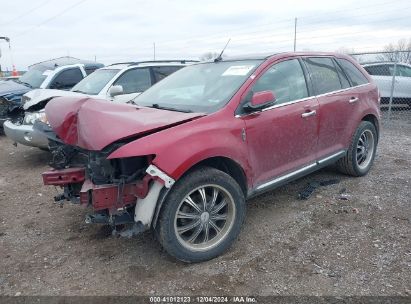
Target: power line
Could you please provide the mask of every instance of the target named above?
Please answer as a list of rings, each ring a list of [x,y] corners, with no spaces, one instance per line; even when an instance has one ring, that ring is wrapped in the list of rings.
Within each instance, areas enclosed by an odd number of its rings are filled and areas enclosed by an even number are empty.
[[[275,36],[267,30],[263,30],[251,32],[244,32],[232,37],[233,43],[235,44],[239,42],[245,41],[249,42],[268,38],[272,40],[277,37],[281,38],[272,42],[276,44],[276,46],[281,43],[287,43],[292,44],[291,28],[285,28],[281,29],[277,29]],[[365,30],[354,32],[341,32],[338,34],[333,33],[331,34],[316,34],[319,30],[306,29],[308,30],[298,30],[299,37],[299,41],[304,41],[310,39],[315,39],[331,37],[336,37],[357,36],[360,34],[376,33],[376,30],[372,30],[365,31]],[[177,44],[178,41],[182,41],[186,44],[191,43],[189,44],[201,45],[201,42],[207,41],[208,36],[203,36],[189,40],[177,40],[160,43],[156,43],[160,46],[168,45],[169,47],[173,47],[172,44]],[[367,23],[367,25],[372,24],[381,24],[388,23],[393,24],[394,21],[408,20],[410,17],[404,17],[402,18],[390,18]],[[219,37],[215,37],[215,40],[225,40],[228,35],[220,35]],[[350,27],[359,26],[365,26],[364,22],[352,24],[351,22]],[[151,48],[148,46],[139,47],[140,50],[145,50]],[[289,38],[283,40],[284,36],[288,36]],[[322,23],[323,27],[329,23]],[[307,36],[303,34],[312,34]],[[210,44],[209,40],[206,44]],[[262,35],[257,35],[261,33]],[[135,46],[129,48],[134,48]]]
[[[286,18],[284,19],[280,19],[273,22],[265,23],[253,26],[237,27],[233,29],[227,29],[224,36],[221,35],[221,32],[208,35],[203,35],[200,37],[197,35],[174,40],[159,41],[158,44],[166,45],[170,43],[175,43],[189,41],[203,40],[209,38],[220,38],[225,40],[229,36],[234,36],[237,31],[241,34],[246,33],[242,30],[246,29],[262,27],[267,26],[279,25],[288,23],[290,26],[290,33],[291,31],[291,25],[294,25],[295,18]],[[367,6],[358,6],[350,8],[326,12],[327,16],[333,15],[337,14],[341,12],[348,12],[352,11],[356,12],[362,8],[367,8],[367,13],[354,17],[367,16],[373,15],[368,4]],[[318,18],[318,14],[314,15],[307,15],[299,16],[298,18],[302,23],[307,20],[314,19],[314,20]],[[392,5],[394,1],[389,1],[387,2],[382,2],[373,4],[373,8],[388,5]],[[331,22],[339,22],[334,18],[328,18],[330,19],[322,20],[319,22],[313,22],[310,24],[323,24],[324,21]],[[387,13],[387,9],[382,10],[377,12]],[[249,32],[251,33],[256,33],[264,31],[268,31],[265,29],[261,31]],[[392,9],[397,12],[398,8],[397,8]]]
[[[24,35],[37,28],[42,26],[55,19],[61,16],[70,10],[78,6],[88,0],[82,0],[78,2],[77,2],[56,14],[40,23],[32,27],[27,30],[17,34],[12,37],[19,37]]]
[[[20,15],[19,15],[12,19],[4,23],[0,24],[0,26],[3,26],[8,25],[15,22],[16,21],[28,15],[44,6],[50,2],[50,0],[47,0],[39,5]]]

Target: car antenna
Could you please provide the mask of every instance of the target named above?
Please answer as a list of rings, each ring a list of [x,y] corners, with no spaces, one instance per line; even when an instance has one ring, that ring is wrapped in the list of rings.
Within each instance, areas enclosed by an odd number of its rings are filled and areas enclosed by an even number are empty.
[[[218,62],[222,60],[222,56],[231,39],[230,37],[225,46],[217,58],[214,59],[214,62]]]

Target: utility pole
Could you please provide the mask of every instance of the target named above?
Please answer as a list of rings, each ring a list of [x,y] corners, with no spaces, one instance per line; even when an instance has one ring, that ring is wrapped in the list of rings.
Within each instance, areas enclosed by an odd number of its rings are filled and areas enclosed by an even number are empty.
[[[156,58],[156,49],[155,42],[153,42],[153,59],[155,62]]]
[[[6,40],[4,41],[8,42],[10,51],[11,51],[10,38],[3,36],[2,37],[1,35],[0,40]],[[3,75],[1,67],[1,64],[0,66],[0,76],[4,76]],[[0,58],[1,56],[1,49],[0,51]]]
[[[297,27],[297,18],[295,18],[294,35],[294,53],[296,50],[296,43]]]

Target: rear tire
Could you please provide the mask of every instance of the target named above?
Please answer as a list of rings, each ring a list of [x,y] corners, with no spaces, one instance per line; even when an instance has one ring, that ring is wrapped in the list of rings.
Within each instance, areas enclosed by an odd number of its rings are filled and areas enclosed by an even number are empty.
[[[378,135],[375,127],[370,121],[362,121],[354,134],[347,152],[346,155],[337,162],[337,167],[342,173],[357,177],[366,175],[369,171],[373,163],[375,157],[378,140]]]
[[[157,236],[162,246],[170,255],[184,262],[199,262],[212,259],[223,253],[234,241],[238,235],[245,217],[246,208],[244,195],[238,183],[229,175],[219,170],[208,167],[202,167],[184,176],[174,185],[164,203],[160,212],[159,219],[156,229]]]

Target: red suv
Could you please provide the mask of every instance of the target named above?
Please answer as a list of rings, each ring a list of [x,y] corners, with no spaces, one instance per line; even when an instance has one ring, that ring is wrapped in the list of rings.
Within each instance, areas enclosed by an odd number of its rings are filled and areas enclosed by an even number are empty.
[[[95,208],[94,213],[87,216],[86,222],[110,224],[120,235],[131,235],[152,228],[163,247],[175,258],[188,262],[199,262],[218,256],[231,245],[239,233],[245,216],[247,199],[335,162],[341,171],[352,176],[363,176],[369,171],[374,159],[379,135],[379,99],[378,90],[362,67],[345,55],[326,53],[282,53],[266,57],[252,57],[224,60],[195,64],[184,68],[155,85],[134,100],[137,105],[114,104],[89,98],[57,98],[46,105],[47,123],[37,122],[35,128],[47,134],[53,156],[52,169],[42,174],[45,185],[58,185],[64,187],[64,193],[55,197],[56,201],[68,200]]]

